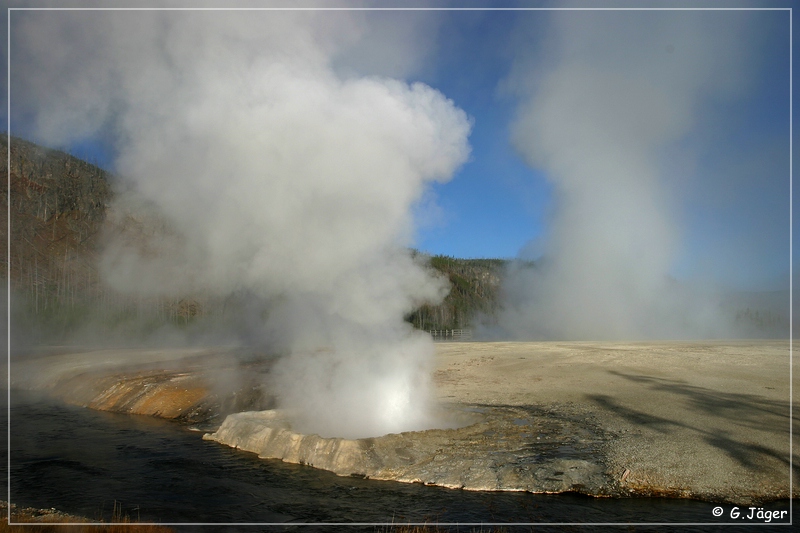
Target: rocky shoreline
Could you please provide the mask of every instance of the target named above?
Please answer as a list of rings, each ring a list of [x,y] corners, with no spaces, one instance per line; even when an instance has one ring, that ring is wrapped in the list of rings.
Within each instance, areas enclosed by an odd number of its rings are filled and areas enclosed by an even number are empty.
[[[83,517],[69,514],[60,511],[54,508],[47,509],[27,508],[22,508],[13,503],[9,506],[7,501],[0,500],[0,520],[7,521],[10,513],[12,522],[22,522],[28,524],[64,524],[68,523],[79,524],[100,524],[101,522]]]

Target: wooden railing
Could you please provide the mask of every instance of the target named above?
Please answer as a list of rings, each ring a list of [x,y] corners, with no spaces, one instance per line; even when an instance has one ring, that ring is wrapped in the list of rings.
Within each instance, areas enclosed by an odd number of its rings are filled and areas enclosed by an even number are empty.
[[[429,331],[434,341],[467,341],[472,339],[472,329],[453,329],[451,330],[431,330]]]

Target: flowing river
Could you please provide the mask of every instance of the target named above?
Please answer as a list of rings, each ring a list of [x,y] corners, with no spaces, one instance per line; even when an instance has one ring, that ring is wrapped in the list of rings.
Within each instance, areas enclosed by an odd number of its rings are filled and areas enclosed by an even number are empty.
[[[721,524],[711,513],[716,504],[685,500],[632,498],[628,499],[600,499],[567,494],[555,495],[503,492],[473,492],[410,484],[339,477],[325,471],[268,460],[201,439],[202,434],[170,421],[147,417],[107,413],[67,405],[41,396],[13,391],[11,406],[11,443],[10,501],[22,507],[51,508],[87,517],[110,519],[115,503],[133,519],[166,523],[212,523],[216,524],[277,523],[296,524],[330,522],[406,523],[410,522],[469,523],[656,523],[671,522]],[[764,504],[766,510],[787,510],[789,501]],[[708,526],[683,526],[682,531],[709,531]],[[347,530],[386,531],[381,526],[365,526]],[[304,527],[300,530],[334,531],[330,526]],[[221,525],[209,530],[232,531],[239,529],[233,525]],[[554,526],[553,530],[575,530],[567,526]],[[723,505],[726,519],[733,506]],[[468,531],[473,528],[461,526],[458,531]],[[720,524],[714,530],[728,530]],[[1,417],[7,418],[5,405]]]

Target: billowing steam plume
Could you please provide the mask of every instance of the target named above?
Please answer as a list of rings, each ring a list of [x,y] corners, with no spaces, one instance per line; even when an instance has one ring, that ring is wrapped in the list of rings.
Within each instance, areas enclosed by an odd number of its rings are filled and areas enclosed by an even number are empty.
[[[111,241],[102,260],[107,281],[119,290],[160,295],[201,290],[220,295],[247,292],[268,303],[262,324],[263,341],[290,354],[275,369],[280,405],[294,413],[298,430],[338,436],[355,437],[429,427],[427,365],[434,348],[428,336],[412,330],[402,317],[423,302],[437,302],[447,293],[447,282],[427,272],[407,251],[413,232],[412,209],[429,182],[447,180],[468,155],[469,122],[465,114],[433,88],[382,77],[357,75],[363,58],[348,67],[347,50],[356,49],[368,21],[360,13],[268,12],[15,13],[13,64],[22,66],[13,80],[16,106],[27,102],[42,140],[62,144],[104,131],[116,137],[116,172],[127,179],[126,186],[168,224],[169,232],[140,246]]]
[[[748,19],[734,13],[716,14],[689,12],[552,12],[548,32],[535,62],[520,58],[508,83],[523,101],[513,131],[513,142],[532,167],[542,169],[554,185],[554,208],[547,237],[534,245],[543,256],[536,266],[521,264],[512,271],[505,286],[505,310],[499,321],[505,332],[519,338],[606,339],[717,337],[730,334],[727,321],[718,315],[719,304],[711,293],[701,294],[671,280],[669,275],[681,250],[680,175],[665,173],[665,154],[683,157],[675,144],[698,125],[700,103],[734,98],[745,88],[747,48],[757,46],[742,29]],[[714,178],[724,188],[725,180]]]

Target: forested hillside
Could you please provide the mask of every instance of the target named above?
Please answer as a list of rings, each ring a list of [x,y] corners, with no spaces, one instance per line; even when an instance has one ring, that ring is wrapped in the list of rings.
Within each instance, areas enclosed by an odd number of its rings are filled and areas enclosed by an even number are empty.
[[[146,217],[120,211],[112,213],[107,210],[112,203],[111,175],[102,169],[63,152],[44,148],[19,138],[11,138],[11,265],[3,254],[3,279],[10,275],[12,295],[12,329],[42,340],[56,340],[69,337],[88,323],[105,328],[118,328],[128,322],[136,326],[127,328],[129,333],[156,329],[166,324],[183,327],[189,326],[199,318],[228,312],[237,302],[208,298],[198,294],[166,298],[156,298],[117,293],[105,287],[101,281],[97,265],[103,238],[109,234],[135,241],[143,233],[163,230]],[[441,256],[429,257],[431,266],[449,278],[452,288],[442,305],[426,305],[406,317],[416,327],[424,330],[467,328],[476,316],[495,312],[499,285],[505,261],[493,259],[459,259]],[[1,224],[0,244],[4,251],[8,237],[6,226]],[[4,186],[0,195],[3,210],[8,204],[8,195]],[[5,154],[9,142],[7,136],[0,136],[0,146]],[[2,175],[7,175],[6,159],[2,158]]]
[[[500,283],[507,261],[499,259],[461,259],[445,256],[434,256],[430,258],[431,266],[448,277],[451,285],[451,291],[442,303],[436,306],[424,305],[407,318],[417,328],[427,330],[458,329],[471,327],[475,318],[484,315],[492,315],[497,309]]]
[[[41,327],[70,327],[70,323],[102,296],[95,259],[101,230],[111,193],[107,173],[99,168],[62,152],[44,148],[14,137],[11,144],[10,203],[10,239],[11,263],[7,264],[6,255],[2,254],[4,279],[10,275],[14,318],[38,323]],[[9,236],[6,225],[1,224],[0,245],[5,251]],[[8,191],[3,186],[0,195],[4,212],[8,204]],[[0,142],[3,154],[7,154],[8,136],[1,135]],[[2,157],[2,176],[8,176],[7,159]]]

